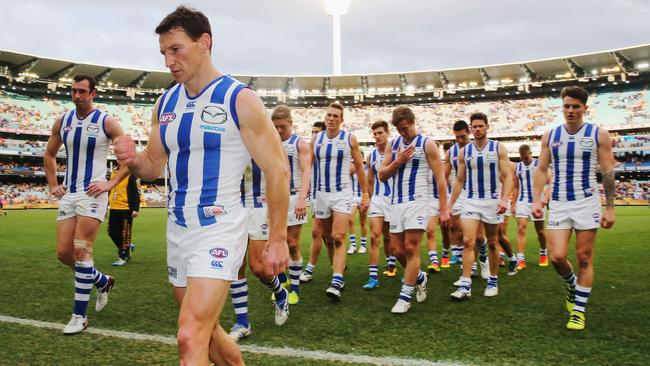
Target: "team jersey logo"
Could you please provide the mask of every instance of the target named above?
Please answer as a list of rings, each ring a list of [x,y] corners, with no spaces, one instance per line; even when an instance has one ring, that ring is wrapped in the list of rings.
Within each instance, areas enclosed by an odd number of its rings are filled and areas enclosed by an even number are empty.
[[[95,124],[91,124],[86,127],[87,131],[91,136],[93,135],[97,135],[99,132],[99,127]]]
[[[203,108],[201,115],[201,119],[205,122],[211,124],[222,124],[226,122],[227,118],[227,114],[224,109],[218,106],[213,105],[209,105]]]
[[[490,161],[496,161],[497,159],[497,154],[493,152],[488,152],[487,155],[487,160]]]
[[[186,109],[193,109],[196,105],[196,101],[191,101],[186,104]]]
[[[593,147],[594,142],[593,139],[589,138],[582,138],[579,143],[581,147],[585,148],[589,148]]]
[[[551,145],[552,148],[558,148],[562,146],[564,144],[560,141],[555,141],[557,142],[553,142]]]
[[[215,269],[220,270],[224,268],[224,263],[221,261],[213,260],[211,263],[211,268]]]
[[[229,254],[227,249],[218,247],[214,247],[216,248],[212,248],[209,250],[209,254],[213,257],[219,259],[227,258]]]
[[[203,208],[203,212],[206,218],[207,217],[214,217],[220,215],[226,214],[227,212],[224,208],[223,206],[206,206],[204,207]]]
[[[165,125],[173,122],[176,118],[176,114],[172,112],[168,112],[163,114],[162,114],[159,121],[160,124]]]

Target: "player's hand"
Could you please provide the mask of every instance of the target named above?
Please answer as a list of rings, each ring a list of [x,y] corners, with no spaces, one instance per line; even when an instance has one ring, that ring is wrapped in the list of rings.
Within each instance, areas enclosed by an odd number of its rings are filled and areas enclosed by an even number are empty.
[[[359,207],[359,210],[361,214],[366,214],[369,208],[369,199],[367,194],[364,194],[362,197],[361,203]]]
[[[451,215],[450,214],[450,209],[449,207],[439,208],[438,219],[441,226],[447,226],[450,220]]]
[[[299,198],[296,203],[295,210],[294,209],[295,216],[297,220],[301,220],[305,218],[306,216],[306,203],[304,199]]]
[[[508,203],[507,199],[503,199],[499,201],[497,208],[497,214],[503,214],[507,211]]]
[[[127,135],[116,137],[113,141],[113,150],[119,164],[128,166],[132,165],[135,161],[136,154],[135,143],[132,137]]]
[[[511,211],[514,216],[516,212],[516,204],[514,200],[511,205]]]
[[[275,276],[287,269],[289,264],[289,252],[288,245],[285,238],[285,240],[269,240],[265,246],[263,254],[264,271],[267,276]]]
[[[609,229],[612,228],[615,222],[615,217],[614,208],[612,207],[607,207],[603,213],[601,223],[601,227],[605,229]]]
[[[401,151],[398,151],[395,160],[399,165],[401,165],[405,163],[412,158],[415,152],[415,147],[411,146],[410,146],[405,149]]]
[[[138,216],[139,212],[137,211],[132,211],[132,218],[136,218]]]
[[[67,187],[64,185],[58,185],[54,187],[50,187],[50,194],[58,198],[60,198],[65,194],[66,190]]]
[[[540,199],[541,207],[543,208],[547,206],[548,204],[548,198],[545,196]]]
[[[540,201],[539,200],[535,200],[533,203],[532,208],[532,214],[534,218],[539,219],[543,218],[543,208],[544,204]]]
[[[87,191],[86,192],[87,195],[95,198],[102,194],[102,193],[110,191],[112,187],[112,185],[108,182],[92,182],[89,186]]]

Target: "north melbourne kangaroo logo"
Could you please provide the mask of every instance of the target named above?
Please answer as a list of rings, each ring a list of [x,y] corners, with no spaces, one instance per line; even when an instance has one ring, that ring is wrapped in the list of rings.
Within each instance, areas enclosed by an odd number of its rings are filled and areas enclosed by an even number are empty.
[[[204,122],[212,124],[221,124],[227,121],[227,114],[225,110],[219,106],[209,105],[203,109],[201,114],[201,118]]]

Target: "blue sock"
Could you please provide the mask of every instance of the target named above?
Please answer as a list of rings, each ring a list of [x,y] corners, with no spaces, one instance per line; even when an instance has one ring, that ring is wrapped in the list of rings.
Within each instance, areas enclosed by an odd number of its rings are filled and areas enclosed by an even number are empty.
[[[276,303],[279,303],[285,300],[287,292],[285,290],[281,285],[280,280],[279,282],[278,276],[275,276],[268,285],[265,283],[268,288],[272,290],[272,291],[275,295],[276,299]]]
[[[356,247],[356,236],[355,234],[351,234],[349,237],[350,242],[350,246],[355,247]]]
[[[303,264],[302,258],[298,259],[300,260],[294,262],[290,260],[289,266],[290,280],[291,285],[290,286],[290,291],[299,294],[300,290],[300,279],[299,279]]]
[[[95,285],[97,289],[102,289],[106,286],[108,282],[108,278],[102,273],[95,268],[93,263],[91,260],[91,265],[93,265],[92,269],[93,277],[93,282]]]
[[[498,287],[498,278],[499,277],[490,275],[487,282],[487,287]]]
[[[305,269],[305,272],[311,275],[313,275],[313,274],[315,270],[316,266],[310,263],[309,262]]]
[[[75,292],[73,314],[86,316],[87,307],[92,289],[93,283],[93,274],[94,266],[93,261],[89,261],[85,262],[75,262]]]
[[[420,271],[417,278],[416,282],[418,285],[422,283],[425,279],[425,274],[424,272],[420,270]]]
[[[479,259],[481,262],[485,262],[487,259],[487,242],[483,242],[478,244],[479,254]]]
[[[367,243],[367,238],[365,237],[361,237],[361,245],[362,247],[366,247]]]
[[[405,284],[402,284],[401,290],[400,292],[399,299],[403,300],[410,303],[414,290],[414,286],[409,285]]]
[[[372,278],[376,280],[378,279],[378,266],[376,265],[369,265],[369,274],[370,278]]]
[[[444,249],[443,247],[443,258],[448,258],[449,256],[449,249]]]
[[[286,274],[287,273],[282,272],[280,273],[279,273],[277,277],[281,284],[285,284],[283,283],[287,282],[288,278]]]
[[[573,309],[575,311],[579,311],[584,313],[586,309],[586,304],[592,288],[587,288],[576,284],[575,303]]]
[[[343,286],[344,280],[343,274],[339,273],[333,273],[333,276],[331,282],[331,286],[339,290],[341,290]]]
[[[249,327],[248,310],[248,288],[247,279],[244,279],[233,281],[230,286],[230,292],[234,309],[236,316],[236,323],[241,325],[245,327]]]
[[[571,272],[569,275],[562,277],[568,286],[573,287],[577,286],[576,285],[576,277],[574,272]]]
[[[428,254],[430,263],[433,264],[438,264],[438,256],[436,251],[429,251]]]

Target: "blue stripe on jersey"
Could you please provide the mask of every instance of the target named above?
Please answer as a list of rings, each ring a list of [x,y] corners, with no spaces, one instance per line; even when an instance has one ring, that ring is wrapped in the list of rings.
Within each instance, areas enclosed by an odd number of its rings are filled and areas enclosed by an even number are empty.
[[[472,144],[468,144],[467,146],[466,144],[465,159],[466,167],[467,171],[466,184],[467,182],[466,188],[468,192],[468,198],[473,198],[474,194],[473,185],[473,173],[471,165],[471,163],[467,161],[467,159],[472,153]]]
[[[216,217],[206,217],[203,207],[214,205],[217,198],[219,185],[220,160],[221,146],[221,135],[216,133],[204,133],[203,140],[204,151],[203,166],[203,179],[199,203],[199,207],[197,207],[197,212],[200,224],[202,226],[216,223]]]
[[[555,134],[553,138],[553,144],[549,144],[556,146],[551,146],[551,150],[553,158],[554,168],[554,182],[552,199],[557,201],[559,198],[559,179],[560,175],[559,156],[559,146],[556,145],[560,142],[561,134],[561,125],[554,130]],[[549,142],[551,138],[549,135]]]
[[[160,119],[162,112],[163,106],[165,106],[165,102],[168,95],[173,88],[174,90],[174,87],[170,88],[165,91],[160,99],[157,112],[158,119]],[[166,109],[165,109],[166,111],[168,110]]]
[[[477,178],[478,190],[479,199],[480,198],[485,198],[484,176],[483,167],[484,166],[483,161],[483,157],[478,155],[476,159],[477,171],[478,180]]]
[[[458,170],[458,161],[457,161],[459,149],[458,143],[453,146],[453,157],[457,159],[452,159],[450,156],[450,160],[452,160],[452,165],[454,170],[454,174],[458,175],[457,174]]]
[[[532,189],[531,184],[532,178],[530,174],[530,169],[526,170],[526,179],[527,195],[528,203],[532,203],[533,202]]]
[[[102,129],[105,135],[110,139],[112,139],[112,138],[108,133],[106,129],[106,127],[105,123],[108,116],[108,114],[104,114],[104,118],[103,116],[101,124],[102,125]]]
[[[96,141],[96,137],[89,136],[88,139],[86,153],[85,171],[84,176],[84,182],[83,186],[85,192],[88,188],[92,177],[93,167],[93,163],[94,153]],[[98,120],[101,113],[99,110],[95,110],[92,118],[91,119],[91,123],[97,125]]]
[[[336,173],[336,191],[339,192],[342,190],[341,187],[342,172],[343,162],[343,157],[344,155],[343,150],[338,148],[338,143],[337,145],[337,150]],[[341,131],[339,135],[340,136],[340,140],[344,140],[346,135],[345,131]]]
[[[219,104],[223,104],[225,99],[225,95],[227,91],[234,82],[233,78],[227,78],[223,76],[214,80],[205,87],[203,91],[196,96],[191,98],[188,95],[188,99],[193,100],[197,98],[206,90],[217,81],[221,80],[218,85],[214,88],[210,98],[211,103]]]
[[[291,195],[295,194],[295,189],[294,178],[293,157],[294,156],[288,155],[289,164],[290,170],[290,193]]]
[[[435,175],[432,175],[432,181],[433,193],[433,197],[437,199],[439,198],[439,194],[437,182]]]
[[[315,190],[320,190],[323,188],[321,187],[322,183],[320,177],[320,168],[321,152],[321,148],[324,137],[325,131],[322,131],[316,136],[318,140],[315,146],[316,146],[314,170],[315,170],[314,175],[315,181],[314,183],[316,187],[314,190],[314,199],[316,196]]]
[[[260,199],[261,195],[262,173],[259,167],[254,160],[252,163],[252,188],[253,206],[256,208],[263,208],[263,203]]]
[[[230,100],[230,111],[234,122],[238,129],[240,128],[239,126],[239,122],[237,113],[236,108],[236,102],[237,96],[242,89],[247,88],[245,85],[239,84],[241,85],[236,86],[231,95]]]
[[[176,176],[177,184],[174,207],[174,212],[176,219],[176,223],[181,226],[186,226],[183,210],[188,187],[189,176],[188,178],[188,166],[190,155],[190,137],[193,117],[194,113],[183,113],[177,135],[177,140],[179,148],[176,165]]]
[[[70,193],[76,193],[76,184],[78,172],[79,162],[80,149],[81,137],[83,130],[82,126],[77,126],[75,129],[73,140],[72,168],[70,180]]]
[[[582,171],[582,189],[585,197],[589,197],[593,195],[590,190],[589,181],[590,164],[591,152],[589,151],[583,151],[582,158],[583,162]],[[586,129],[584,135],[586,137],[591,136],[592,131],[593,127],[591,124],[587,124]],[[596,137],[597,140],[597,134]]]
[[[242,178],[240,182],[240,200],[243,208],[244,206],[245,208],[245,180],[243,175]]]
[[[493,199],[499,198],[497,196],[496,166],[497,162],[490,162],[489,166],[490,174],[490,198]],[[498,160],[498,143],[494,142],[495,141],[490,140],[489,151],[495,152]]]
[[[415,189],[417,173],[419,167],[420,159],[412,159],[411,169],[409,179],[409,184],[408,188],[409,192],[409,201],[415,201]],[[415,146],[424,148],[424,143],[427,140],[422,141],[422,136],[418,134],[417,139]]]
[[[67,138],[69,130],[67,129],[71,126],[72,118],[74,113],[74,109],[73,111],[69,112],[67,120],[65,123],[65,127],[63,127],[64,122],[63,121],[67,115],[63,114],[62,119],[61,125],[63,133],[63,142],[65,147],[66,155],[66,164],[69,166],[66,168],[66,172],[64,180],[64,186],[70,181],[68,176],[71,172],[68,162],[70,162],[70,150],[67,144]]]
[[[567,145],[566,164],[566,176],[567,182],[566,180],[567,200],[570,201],[575,201],[575,195],[573,182],[574,176],[575,141],[570,140]]]
[[[330,173],[331,157],[332,143],[328,144],[325,153],[325,170],[324,174],[325,178],[325,191],[327,192],[331,192],[330,185]]]
[[[399,167],[398,172],[398,178],[396,182],[395,182],[397,185],[397,189],[398,203],[403,203],[403,182],[404,172],[407,164],[403,164]]]

